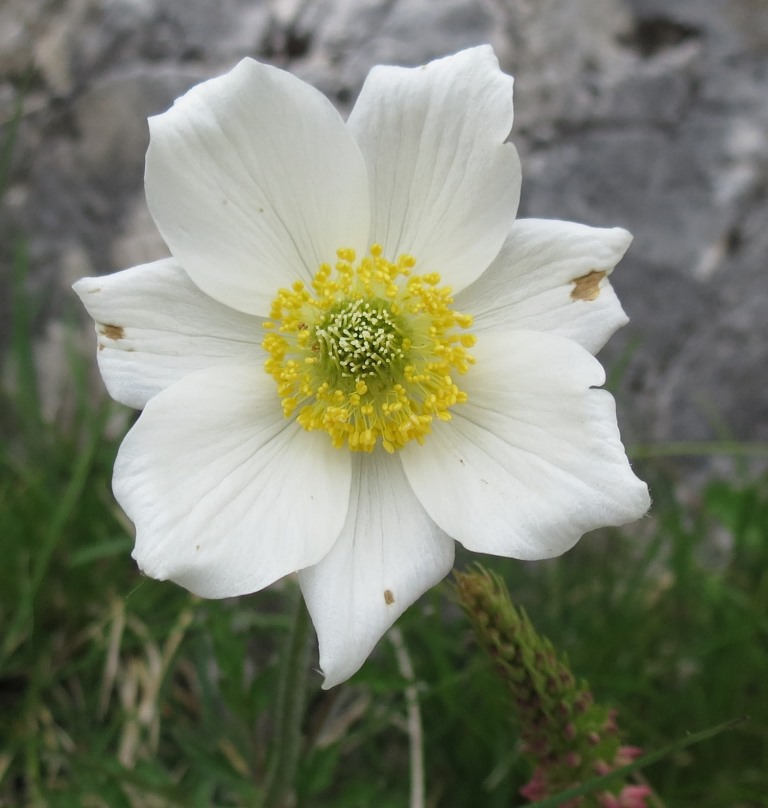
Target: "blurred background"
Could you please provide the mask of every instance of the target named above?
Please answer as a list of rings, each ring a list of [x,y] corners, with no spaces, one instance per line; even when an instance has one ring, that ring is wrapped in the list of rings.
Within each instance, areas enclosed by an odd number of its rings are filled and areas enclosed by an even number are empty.
[[[71,302],[70,283],[78,277],[112,271],[166,254],[144,205],[142,182],[148,116],[164,110],[192,84],[225,71],[246,54],[283,66],[320,88],[347,113],[370,67],[378,62],[414,65],[476,43],[492,42],[504,69],[516,77],[516,120],[512,137],[523,158],[524,181],[520,215],[570,219],[600,226],[624,225],[636,239],[614,280],[632,322],[606,349],[607,362],[622,360],[620,411],[630,441],[768,440],[768,385],[764,384],[768,341],[768,227],[768,3],[764,0],[566,0],[220,0],[4,0],[0,10],[0,122],[12,120],[18,91],[25,86],[24,110],[6,186],[0,236],[0,254],[6,267],[16,234],[26,233],[30,290],[44,291],[45,303],[34,320],[40,353],[61,338],[56,324]],[[5,271],[0,292],[0,340],[7,341],[11,296]],[[55,409],[58,359],[52,345],[47,383]]]
[[[279,592],[232,604],[200,604],[172,586],[141,581],[129,558],[131,529],[110,500],[111,457],[129,414],[104,402],[93,359],[94,335],[69,288],[75,279],[132,266],[167,254],[143,202],[143,168],[148,116],[163,111],[192,84],[226,71],[246,54],[287,69],[323,90],[346,115],[374,63],[413,65],[486,41],[516,80],[514,140],[524,164],[520,214],[628,228],[636,239],[612,279],[631,321],[603,351],[626,442],[640,474],[651,482],[656,504],[653,516],[634,528],[589,539],[565,559],[536,567],[498,563],[527,609],[608,702],[617,704],[635,743],[654,749],[691,731],[748,713],[754,717],[736,736],[661,764],[647,774],[668,806],[766,806],[768,745],[768,541],[768,0],[105,0],[0,0],[0,355],[2,362],[0,541],[6,552],[0,598],[4,638],[0,667],[0,805],[257,805],[259,774],[269,740],[268,697],[285,624]],[[514,751],[514,729],[485,688],[468,686],[466,637],[437,639],[442,622],[456,616],[443,588],[401,621],[424,692],[432,805],[515,805],[526,776]],[[347,687],[314,698],[299,805],[406,805],[408,762],[398,721],[403,676],[386,650]]]

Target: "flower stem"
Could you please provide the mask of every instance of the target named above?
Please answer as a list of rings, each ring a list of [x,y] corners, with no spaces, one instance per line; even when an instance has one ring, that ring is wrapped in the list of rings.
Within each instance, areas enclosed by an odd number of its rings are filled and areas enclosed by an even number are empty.
[[[299,758],[302,736],[301,727],[304,714],[306,684],[309,661],[311,621],[301,593],[297,588],[297,604],[292,628],[283,658],[275,706],[273,740],[270,764],[267,774],[263,805],[272,808],[285,808],[293,803],[292,794]]]
[[[391,628],[388,636],[394,648],[399,671],[408,684],[405,689],[405,695],[407,710],[407,731],[409,737],[411,782],[409,808],[425,808],[425,780],[423,738],[423,731],[419,701],[419,696],[414,669],[403,638],[401,630],[396,626]]]

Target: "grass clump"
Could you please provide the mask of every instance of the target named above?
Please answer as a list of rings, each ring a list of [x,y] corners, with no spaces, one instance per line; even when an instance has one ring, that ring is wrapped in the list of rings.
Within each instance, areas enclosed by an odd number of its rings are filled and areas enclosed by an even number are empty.
[[[87,393],[88,358],[70,357],[76,404],[66,424],[44,420],[30,333],[33,312],[23,293],[23,255],[18,256],[13,340],[0,415],[0,529],[5,556],[0,575],[0,806],[260,806],[272,739],[271,702],[279,681],[279,653],[289,627],[285,613],[293,595],[290,583],[253,596],[222,602],[200,601],[175,586],[142,579],[130,558],[131,530],[112,499],[109,478],[119,439],[104,429],[116,407]],[[563,558],[531,565],[502,559],[488,560],[536,625],[569,658],[574,671],[588,679],[599,702],[617,708],[627,740],[652,752],[687,734],[746,715],[736,729],[664,758],[645,771],[661,806],[762,806],[768,787],[768,477],[713,481],[694,504],[683,506],[669,479],[656,479],[654,517],[626,530],[595,533]],[[427,804],[497,808],[524,804],[518,789],[531,778],[503,690],[484,658],[473,651],[469,629],[446,586],[433,589],[399,623],[414,670],[425,739]],[[296,787],[299,807],[404,806],[408,800],[409,760],[404,677],[386,640],[360,673],[344,686],[322,693],[316,676],[303,726],[304,742]],[[649,459],[645,477],[661,474]]]

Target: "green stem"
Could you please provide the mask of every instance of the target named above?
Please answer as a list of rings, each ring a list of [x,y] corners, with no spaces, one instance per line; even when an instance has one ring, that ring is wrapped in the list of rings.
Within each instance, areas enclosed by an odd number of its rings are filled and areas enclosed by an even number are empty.
[[[268,771],[263,805],[269,808],[281,808],[290,804],[290,798],[297,770],[302,739],[301,726],[304,715],[305,695],[310,652],[311,621],[300,592],[297,589],[297,606],[293,625],[282,663],[274,714],[274,731],[270,764]]]
[[[755,457],[768,457],[768,443],[729,441],[691,441],[689,442],[664,442],[656,444],[640,444],[628,447],[628,453],[632,459],[644,459],[660,457],[700,457],[724,455]]]

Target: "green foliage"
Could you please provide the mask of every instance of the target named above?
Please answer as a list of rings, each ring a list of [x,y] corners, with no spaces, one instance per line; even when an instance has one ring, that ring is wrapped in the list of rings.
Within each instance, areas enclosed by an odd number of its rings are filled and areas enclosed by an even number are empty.
[[[13,342],[0,401],[0,533],[4,555],[0,578],[0,806],[126,806],[259,806],[273,737],[272,704],[280,673],[279,654],[287,634],[291,583],[246,598],[203,603],[173,585],[142,579],[130,558],[130,529],[112,499],[109,480],[119,438],[106,427],[121,410],[86,392],[90,357],[69,356],[76,404],[67,419],[52,424],[44,419],[30,333],[34,307],[23,293],[24,255],[18,250]],[[586,677],[598,702],[617,708],[625,742],[652,752],[690,733],[743,715],[750,718],[733,730],[666,757],[643,771],[666,806],[764,806],[768,778],[768,477],[714,482],[686,505],[670,479],[656,479],[654,516],[629,529],[594,534],[561,559],[533,564],[486,559],[559,653],[566,652],[577,677]],[[518,789],[530,778],[503,687],[471,642],[471,631],[446,585],[430,592],[399,621],[417,677],[424,733],[428,803],[453,808],[523,805]],[[410,787],[403,677],[387,640],[350,683],[324,693],[313,673],[297,785],[299,807],[406,806]],[[659,474],[651,459],[642,471],[648,478]]]

